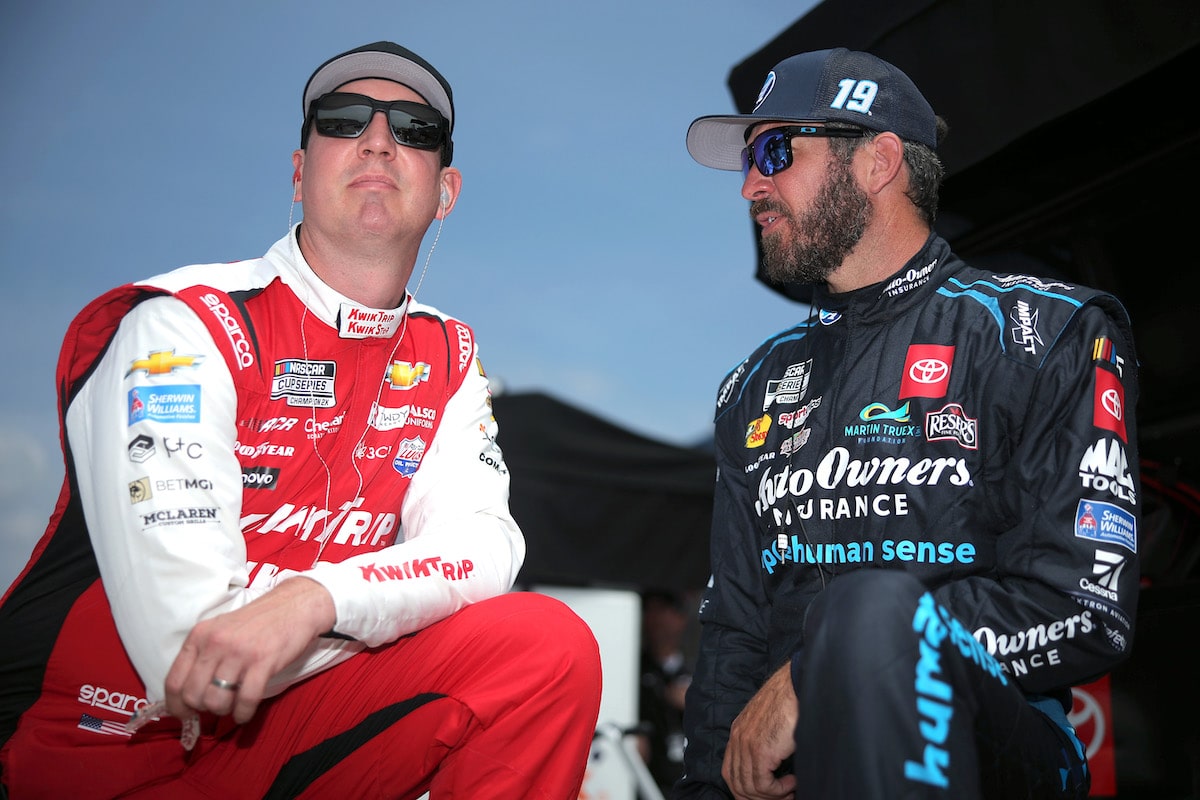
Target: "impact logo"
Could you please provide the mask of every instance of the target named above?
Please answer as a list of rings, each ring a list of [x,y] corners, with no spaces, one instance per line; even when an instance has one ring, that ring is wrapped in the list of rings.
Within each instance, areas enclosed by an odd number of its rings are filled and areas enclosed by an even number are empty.
[[[335,405],[335,385],[336,363],[332,361],[314,361],[299,359],[286,359],[275,362],[270,399],[277,400],[286,398],[287,405],[295,407],[327,408]]]
[[[1115,505],[1100,501],[1079,500],[1077,507],[1075,525],[1075,536],[1099,542],[1118,545],[1136,553],[1137,544],[1136,520],[1133,514]]]
[[[782,378],[773,380],[768,380],[764,397],[763,410],[767,411],[773,403],[797,403],[804,399],[810,378],[813,359],[807,361],[794,364],[787,367]]]
[[[975,451],[978,447],[977,419],[968,417],[960,403],[947,403],[941,410],[926,413],[925,433],[927,441],[952,440],[964,448]]]
[[[941,398],[947,394],[955,347],[951,345],[913,344],[907,350],[900,390],[899,399],[914,397]]]
[[[1021,347],[1024,351],[1032,355],[1037,354],[1037,348],[1044,344],[1037,329],[1038,316],[1039,312],[1023,300],[1018,300],[1015,306],[1010,313],[1010,318],[1015,325],[1011,331],[1014,343]]]
[[[755,448],[760,447],[765,443],[772,421],[769,414],[764,414],[763,416],[750,422],[747,427],[745,442],[745,448]]]
[[[151,351],[148,356],[133,360],[125,376],[127,378],[136,373],[143,373],[148,376],[156,376],[173,374],[178,370],[196,367],[203,361],[203,356],[197,355],[175,355],[174,348],[160,351]]]
[[[409,390],[418,384],[429,380],[431,370],[429,364],[420,361],[415,365],[407,361],[394,361],[385,372],[385,380],[393,390]]]
[[[720,409],[729,402],[734,393],[734,389],[745,372],[747,362],[743,361],[726,379],[718,394],[717,403],[717,408]]]
[[[158,387],[135,387],[128,392],[129,426],[146,419],[164,423],[198,423],[200,419],[200,407],[201,387],[197,385],[173,385]]]

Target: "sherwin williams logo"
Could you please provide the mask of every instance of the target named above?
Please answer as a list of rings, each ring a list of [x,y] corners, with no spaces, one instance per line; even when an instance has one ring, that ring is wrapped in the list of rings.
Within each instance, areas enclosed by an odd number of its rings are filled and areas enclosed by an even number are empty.
[[[748,425],[746,434],[745,443],[745,448],[754,448],[761,447],[765,442],[772,423],[770,415],[764,414],[763,416],[753,421]]]
[[[913,344],[908,347],[899,395],[899,399],[910,397],[920,397],[937,398],[943,397],[947,394],[955,347],[951,345]]]
[[[1115,505],[1106,502],[1090,500],[1079,500],[1077,507],[1075,526],[1075,536],[1095,541],[1119,545],[1133,552],[1137,553],[1137,542],[1136,521],[1133,514]]]
[[[129,426],[144,420],[149,420],[166,423],[195,423],[200,421],[200,409],[201,387],[197,385],[174,385],[157,387],[135,387],[128,392]]]
[[[148,356],[132,361],[125,377],[141,372],[148,376],[154,376],[171,374],[181,369],[197,367],[203,360],[203,356],[195,355],[175,355],[174,348],[166,350],[158,351],[151,351]]]
[[[427,363],[419,362],[415,365],[406,361],[394,361],[385,374],[385,381],[390,384],[390,388],[396,390],[407,390],[413,388],[417,383],[430,380],[430,367]]]

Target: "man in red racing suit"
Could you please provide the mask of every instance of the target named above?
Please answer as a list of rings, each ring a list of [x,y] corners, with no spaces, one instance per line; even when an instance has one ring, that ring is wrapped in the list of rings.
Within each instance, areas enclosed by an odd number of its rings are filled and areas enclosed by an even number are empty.
[[[0,608],[0,762],[3,782],[13,798],[77,796],[191,797],[393,796],[569,798],[581,782],[600,701],[596,642],[584,623],[556,599],[510,590],[524,559],[524,539],[508,508],[508,478],[472,329],[405,294],[395,307],[371,307],[333,288],[306,258],[304,228],[323,220],[318,206],[259,260],[191,266],[115,290],[88,305],[67,331],[58,373],[68,475],[50,526]],[[371,81],[342,69],[336,80],[361,91],[410,92],[409,87],[376,78],[381,58],[409,81],[420,58],[388,42],[364,48]],[[314,138],[310,145],[348,146],[367,164],[386,146],[406,157],[377,113],[359,140]],[[286,629],[303,627],[318,595],[334,612],[295,646]],[[265,610],[273,614],[250,641],[219,649]],[[442,166],[441,217],[457,184]],[[287,646],[292,658],[255,651]],[[411,151],[435,167],[439,154]],[[196,690],[188,675],[207,668]]]

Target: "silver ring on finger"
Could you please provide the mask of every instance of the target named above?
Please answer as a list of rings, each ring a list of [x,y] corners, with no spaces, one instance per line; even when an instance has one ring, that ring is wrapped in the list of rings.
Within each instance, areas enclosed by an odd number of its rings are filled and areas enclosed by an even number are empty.
[[[215,687],[220,689],[236,691],[240,688],[240,684],[233,681],[227,681],[215,676],[211,680],[211,684]]]

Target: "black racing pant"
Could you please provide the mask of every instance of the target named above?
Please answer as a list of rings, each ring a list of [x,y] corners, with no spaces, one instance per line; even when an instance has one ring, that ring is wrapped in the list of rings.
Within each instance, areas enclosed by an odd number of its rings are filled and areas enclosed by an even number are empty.
[[[1091,784],[1085,756],[1057,700],[1031,703],[967,629],[948,614],[912,575],[894,571],[865,570],[838,576],[809,611],[804,649],[793,658],[792,675],[799,702],[794,768],[798,781],[796,797],[902,800],[910,798],[992,798],[1085,799]]]

